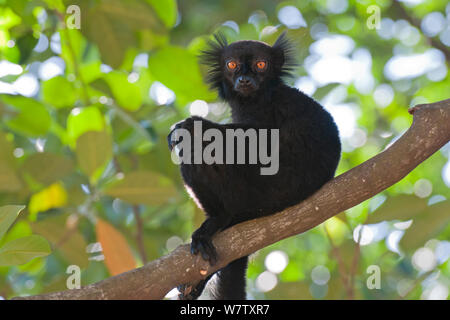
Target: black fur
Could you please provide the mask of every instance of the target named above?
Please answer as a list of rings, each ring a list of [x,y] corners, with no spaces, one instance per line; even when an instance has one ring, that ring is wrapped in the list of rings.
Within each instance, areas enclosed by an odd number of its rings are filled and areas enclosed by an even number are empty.
[[[341,147],[337,128],[330,114],[318,103],[298,90],[284,84],[282,78],[289,75],[293,67],[292,48],[285,36],[281,36],[273,46],[257,41],[238,41],[229,45],[223,36],[217,35],[207,51],[203,52],[202,62],[211,68],[207,79],[213,89],[218,90],[220,97],[228,102],[232,111],[232,124],[218,124],[199,117],[191,117],[176,125],[175,130],[181,127],[192,132],[194,120],[202,121],[203,129],[216,128],[223,131],[228,128],[256,129],[267,128],[276,128],[280,130],[279,153],[279,171],[274,175],[260,175],[261,164],[212,164],[181,164],[181,173],[185,183],[192,191],[207,217],[201,227],[193,233],[191,248],[193,254],[200,254],[213,265],[216,261],[217,255],[211,239],[214,234],[238,223],[277,212],[302,201],[312,194],[333,177],[340,158]],[[245,299],[245,276],[247,264],[247,257],[242,257],[218,272],[216,299]],[[181,298],[194,299],[200,295],[208,278],[188,294]],[[231,60],[237,61],[239,66],[235,71],[229,71],[225,64]],[[264,71],[255,70],[255,61],[265,60],[267,64]],[[238,78],[244,76],[251,80],[251,85],[240,87]],[[171,141],[173,130],[168,136],[170,148],[174,147]]]

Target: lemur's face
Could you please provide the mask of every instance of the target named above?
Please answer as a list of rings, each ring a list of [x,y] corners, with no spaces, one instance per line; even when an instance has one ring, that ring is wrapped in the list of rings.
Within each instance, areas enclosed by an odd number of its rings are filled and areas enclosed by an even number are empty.
[[[270,46],[263,42],[250,40],[238,41],[228,45],[225,38],[219,34],[216,37],[216,42],[211,42],[209,50],[203,52],[203,62],[210,66],[208,81],[209,81],[212,87],[218,89],[222,97],[227,98],[231,96],[253,96],[263,92],[267,86],[289,72],[291,67],[290,46],[284,35],[280,36],[274,45]]]
[[[255,41],[238,41],[225,48],[221,59],[223,69],[224,79],[235,92],[241,95],[246,96],[256,92],[260,89],[262,83],[268,79],[274,78],[277,70],[281,65],[280,61],[276,61],[278,57],[276,56],[274,51],[271,47],[264,43]]]

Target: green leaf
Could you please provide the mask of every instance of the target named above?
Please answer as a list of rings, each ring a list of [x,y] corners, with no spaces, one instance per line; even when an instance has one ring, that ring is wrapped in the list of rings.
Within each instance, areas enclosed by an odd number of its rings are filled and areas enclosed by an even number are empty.
[[[65,176],[72,172],[74,165],[72,160],[62,155],[45,152],[40,153],[36,153],[29,156],[25,161],[23,165],[22,169],[29,174],[35,180],[45,185],[48,185],[59,180]]]
[[[45,135],[49,130],[51,123],[51,117],[44,105],[37,101],[36,100],[20,96],[14,96],[2,95],[1,100],[15,109],[19,113],[10,120],[6,121],[7,125],[12,129],[29,136],[38,136]]]
[[[366,224],[370,224],[377,223],[384,221],[397,220],[407,220],[411,219],[415,216],[420,213],[427,208],[427,200],[413,195],[399,195],[394,197],[389,197],[381,206],[371,213],[366,222]]]
[[[20,265],[25,263],[35,258],[40,257],[46,256],[51,253],[49,244],[46,239],[40,236],[36,235],[33,235],[13,240],[5,244],[0,250],[0,266],[5,266]]]
[[[105,75],[104,78],[109,86],[114,97],[118,105],[127,110],[132,111],[136,111],[141,107],[142,103],[142,98],[141,94],[140,89],[137,85],[129,82],[126,74],[116,71],[112,71]]]
[[[313,95],[315,99],[320,101],[334,89],[340,85],[337,83],[332,83],[327,85],[326,85],[317,89]]]
[[[142,164],[142,169],[150,171],[155,171],[160,173],[174,181],[180,180],[180,172],[178,167],[172,163],[171,156],[167,149],[165,144],[165,140],[161,135],[152,148],[150,152],[146,152],[140,156],[140,161]],[[175,121],[171,123],[177,123]]]
[[[82,14],[81,29],[88,39],[97,44],[103,61],[114,68],[118,68],[121,64],[125,55],[127,48],[135,47],[137,43],[137,36],[136,31],[150,29],[159,32],[164,31],[162,23],[157,16],[151,6],[144,2],[136,0],[103,0],[97,1],[93,6],[91,1],[82,0],[69,3],[80,5]]]
[[[32,224],[32,231],[45,237],[52,245],[55,251],[61,254],[64,259],[70,264],[78,265],[81,268],[86,268],[89,262],[86,248],[87,244],[82,234],[77,230],[71,229],[68,227],[67,220],[69,216],[67,214],[61,215],[44,219]]]
[[[14,192],[19,190],[23,187],[21,181],[17,175],[16,175],[14,162],[15,162],[13,155],[13,146],[11,142],[7,138],[6,133],[0,132],[0,188],[0,192]]]
[[[81,65],[83,57],[83,53],[85,52],[87,46],[87,42],[79,30],[75,29],[69,29],[65,28],[59,31],[61,47],[61,56],[66,63],[67,73],[76,73],[76,70],[74,68],[75,64]],[[83,9],[81,16],[83,19]],[[82,79],[86,82],[85,78]]]
[[[284,282],[292,282],[302,280],[305,276],[303,272],[302,268],[295,260],[293,261],[289,261],[289,263],[280,275],[280,279]]]
[[[21,54],[20,57],[19,64],[23,64],[26,63],[31,54],[33,49],[36,45],[38,41],[38,39],[33,36],[33,33],[30,29],[30,32],[23,36],[18,39],[17,40],[16,44]]]
[[[169,46],[160,50],[149,58],[149,69],[154,78],[175,92],[177,99],[181,99],[181,104],[198,99],[207,100],[209,101],[215,99],[216,93],[209,91],[202,78],[196,56],[189,51],[179,47]]]
[[[148,0],[146,1],[150,4],[167,27],[172,27],[175,25],[177,17],[177,4],[175,0]]]
[[[447,200],[428,207],[413,219],[413,224],[406,231],[400,242],[401,248],[407,251],[415,249],[423,245],[428,240],[434,237],[450,223],[450,201]]]
[[[126,174],[124,178],[118,181],[111,186],[110,186],[105,190],[105,194],[114,197],[119,198],[132,204],[137,204],[158,205],[163,204],[176,194],[176,190],[171,181],[165,177],[153,172],[147,171],[137,171]]]
[[[91,131],[103,131],[105,127],[105,122],[102,114],[97,107],[93,106],[82,108],[74,108],[70,114],[67,120],[67,129],[69,137],[71,141],[72,146],[75,146],[75,142],[80,136],[86,132]]]
[[[94,13],[90,13],[92,19],[95,19],[96,23],[94,24],[88,29],[87,34],[88,39],[97,44],[103,61],[107,64],[114,68],[119,68],[125,56],[127,47],[134,47],[136,43],[135,36],[126,24],[115,23],[113,19],[106,14],[98,10],[98,16]]]
[[[77,94],[73,85],[73,84],[63,77],[58,76],[50,79],[42,83],[42,93],[43,101],[57,108],[72,107],[77,100]]]
[[[33,233],[31,227],[31,226],[28,220],[23,219],[17,221],[12,225],[4,236],[0,241],[0,247],[1,247],[6,243],[16,239],[17,239],[34,234]]]
[[[21,211],[26,207],[24,206],[9,205],[1,207],[0,208],[0,241],[4,235],[9,228],[18,216]]]
[[[300,282],[280,282],[274,289],[270,291],[265,293],[265,296],[269,299],[304,299],[311,300],[312,296],[310,292],[310,287],[308,283],[304,281]]]
[[[139,0],[102,0],[97,10],[112,19],[127,24],[133,31],[143,29],[152,29],[162,31],[163,29],[161,22],[151,6],[147,5],[146,3]]]
[[[430,83],[423,87],[418,89],[416,94],[419,96],[424,97],[426,100],[431,101],[438,101],[447,99],[449,95],[448,96],[449,89],[449,85],[448,81],[441,81],[443,82]]]
[[[3,30],[7,30],[21,23],[21,19],[11,8],[7,7],[2,7],[1,10],[2,19],[0,21],[0,26]]]
[[[33,9],[37,6],[39,6],[39,4],[33,1],[19,0],[8,0],[7,3],[8,7],[9,7],[18,15],[19,15],[22,20],[22,25],[24,25],[31,33],[32,31],[31,26],[37,24],[36,17],[33,13],[34,11]],[[2,1],[2,5],[4,2],[6,1]]]
[[[62,0],[44,0],[44,1],[50,9],[55,9],[60,12],[64,12],[65,11],[65,7]]]
[[[76,153],[79,166],[88,176],[92,177],[97,170],[104,165],[112,156],[112,140],[109,134],[105,132],[89,131],[78,138],[76,145]]]
[[[139,48],[143,51],[154,51],[162,47],[166,46],[169,42],[169,38],[168,34],[165,34],[157,33],[152,30],[148,29],[149,30],[144,30],[140,32],[139,43]]]
[[[101,61],[97,60],[92,62],[81,65],[80,70],[80,72],[81,76],[85,83],[89,83],[89,84],[93,81],[104,75],[101,71]]]

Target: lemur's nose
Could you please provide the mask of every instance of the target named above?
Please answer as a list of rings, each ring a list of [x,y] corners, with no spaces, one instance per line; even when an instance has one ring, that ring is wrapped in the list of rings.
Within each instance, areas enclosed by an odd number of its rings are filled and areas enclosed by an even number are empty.
[[[250,85],[251,83],[251,81],[249,77],[245,76],[240,76],[238,79],[239,84],[244,85]]]

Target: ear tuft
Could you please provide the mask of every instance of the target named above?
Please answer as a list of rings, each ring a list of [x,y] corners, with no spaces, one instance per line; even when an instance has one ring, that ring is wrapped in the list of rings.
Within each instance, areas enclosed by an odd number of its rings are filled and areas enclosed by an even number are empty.
[[[285,30],[278,38],[272,47],[274,49],[276,54],[279,58],[281,62],[279,66],[280,70],[280,76],[285,77],[292,77],[293,75],[292,73],[297,65],[298,65],[295,60],[295,47],[293,43],[289,39],[286,34]]]
[[[208,74],[206,78],[206,82],[210,85],[211,89],[217,89],[221,87],[222,77],[222,55],[224,48],[228,46],[228,42],[224,34],[219,31],[213,35],[214,39],[212,40],[208,40],[206,49],[201,51],[199,58],[201,63],[209,67]]]

